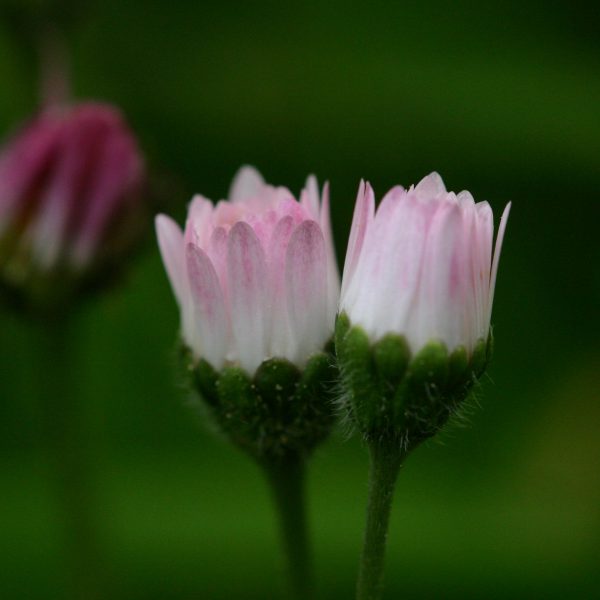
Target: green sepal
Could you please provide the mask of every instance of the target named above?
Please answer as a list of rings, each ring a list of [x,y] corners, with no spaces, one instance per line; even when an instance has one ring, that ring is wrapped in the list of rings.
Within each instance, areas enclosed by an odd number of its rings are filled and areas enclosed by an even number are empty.
[[[300,376],[300,372],[296,366],[286,360],[273,358],[264,361],[257,370],[254,377],[254,383],[256,387],[256,391],[266,404],[271,415],[285,418],[286,414],[290,409],[291,399],[294,397]]]
[[[486,368],[488,361],[488,345],[486,340],[481,338],[476,342],[470,362],[471,369],[477,378],[481,377]]]
[[[228,365],[217,371],[208,362],[201,360],[191,366],[193,386],[211,409],[217,425],[234,443],[261,461],[271,463],[291,454],[305,456],[330,432],[334,419],[334,413],[330,397],[333,386],[337,380],[337,370],[331,353],[321,352],[312,355],[302,370],[285,359],[274,358],[263,361],[252,378],[238,366]]]
[[[411,354],[407,341],[404,337],[396,334],[388,334],[373,345],[373,356],[378,377],[383,381],[391,388],[395,389],[403,379],[409,363]]]
[[[351,415],[362,429],[378,422],[383,409],[381,405],[377,375],[370,342],[366,333],[359,327],[346,328],[347,319],[343,314],[338,317],[336,328],[336,352],[339,368],[348,391],[347,395],[352,407]]]
[[[407,375],[411,387],[423,390],[427,387],[429,389],[434,388],[438,390],[444,389],[448,377],[449,367],[448,352],[446,346],[441,341],[434,340],[425,345],[415,356],[410,363]]]
[[[215,406],[218,402],[218,393],[217,389],[218,375],[214,368],[205,360],[200,360],[195,367],[191,367],[193,382],[195,387],[203,399],[211,406]]]
[[[239,411],[243,411],[247,408],[252,407],[255,401],[255,388],[250,379],[244,370],[236,366],[226,366],[219,374],[215,385],[220,403],[228,410]]]
[[[405,442],[409,447],[413,447],[425,439],[434,435],[447,420],[449,415],[449,408],[446,395],[446,391],[449,369],[449,360],[447,347],[441,342],[435,340],[430,342],[419,351],[412,360],[409,366],[406,377],[406,384],[398,390],[397,402],[400,407],[403,418],[402,426]]]
[[[367,439],[390,439],[408,451],[427,438],[435,435],[458,410],[485,369],[491,353],[491,339],[478,341],[470,360],[465,348],[461,345],[449,353],[444,343],[433,339],[412,358],[406,340],[400,335],[388,334],[373,344],[362,327],[351,325],[346,314],[338,316],[335,336],[337,360],[339,364],[343,391],[342,404],[350,418]]]
[[[351,326],[348,316],[342,312],[337,315],[335,324],[334,337],[334,341],[336,347],[342,342]]]
[[[465,346],[459,346],[450,354],[448,366],[448,377],[447,384],[451,389],[464,382],[467,377],[468,379],[469,359]]]

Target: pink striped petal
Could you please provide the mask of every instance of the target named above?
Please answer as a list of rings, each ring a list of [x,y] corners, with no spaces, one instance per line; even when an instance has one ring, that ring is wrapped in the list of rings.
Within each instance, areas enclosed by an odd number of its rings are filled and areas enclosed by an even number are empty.
[[[193,320],[194,326],[191,332],[187,332],[187,342],[197,356],[203,356],[214,368],[222,368],[226,356],[228,337],[228,325],[224,301],[217,274],[212,263],[204,251],[193,244],[188,244],[186,248],[186,263],[194,312]]]
[[[311,218],[318,221],[320,216],[319,203],[319,191],[317,179],[314,175],[309,175],[306,181],[305,186],[300,195],[300,203],[308,212]]]
[[[57,161],[46,190],[40,200],[40,206],[36,221],[32,223],[26,235],[31,237],[31,249],[36,261],[44,268],[50,268],[56,264],[65,248],[68,229],[76,214],[77,201],[84,190],[83,186],[87,183],[86,178],[97,131],[89,132],[86,127],[81,127],[78,119],[65,123],[57,151]]]
[[[52,163],[53,154],[59,139],[61,123],[49,120],[39,119],[17,136],[8,146],[0,160],[0,233],[5,225],[14,218],[29,213],[34,207],[36,200],[35,189],[43,185],[45,172]]]
[[[360,253],[351,279],[345,290],[342,302],[342,309],[352,308],[352,318],[375,336],[383,327],[403,321],[416,286],[415,281],[419,272],[421,254],[426,224],[423,214],[415,197],[408,195],[399,187],[393,203],[389,194],[387,205],[387,214],[381,213],[380,208],[366,230]],[[396,235],[402,228],[406,230],[406,235]]]
[[[296,361],[304,362],[310,354],[320,350],[331,334],[331,322],[327,309],[327,262],[324,237],[318,224],[314,221],[305,221],[296,228],[289,242],[286,257],[286,276],[288,309],[292,334],[296,342]]]
[[[232,328],[239,362],[243,368],[252,374],[266,357],[269,337],[268,276],[264,251],[256,235],[250,226],[244,222],[238,222],[231,229],[228,239],[228,284],[230,297]]]
[[[143,178],[144,167],[134,142],[130,136],[119,131],[113,133],[98,149],[97,163],[89,188],[89,196],[79,200],[87,205],[77,231],[77,237],[74,243],[72,259],[75,265],[81,267],[91,260],[107,228],[116,215],[121,217],[120,222],[124,221],[119,209],[127,210],[127,206],[138,200]]]
[[[227,233],[224,227],[216,227],[212,233],[206,251],[217,273],[225,301],[228,306],[228,299],[229,295],[228,290],[227,261]]]
[[[286,283],[286,255],[289,242],[296,225],[293,216],[286,216],[278,222],[273,232],[268,251],[268,265],[270,276],[272,305],[271,312],[272,324],[270,353],[274,356],[290,357],[294,350],[294,343],[290,329],[287,306]]]
[[[461,213],[457,203],[443,203],[434,216],[429,228],[416,300],[407,325],[409,343],[418,349],[432,339],[443,340],[451,351],[461,342],[462,304],[460,295],[452,294],[453,261],[462,227]]]

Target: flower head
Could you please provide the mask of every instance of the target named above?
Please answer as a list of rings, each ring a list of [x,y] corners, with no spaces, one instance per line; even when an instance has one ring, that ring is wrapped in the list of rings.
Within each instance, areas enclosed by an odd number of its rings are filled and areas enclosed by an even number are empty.
[[[167,216],[159,215],[156,220],[157,235],[164,263],[181,312],[182,337],[197,359],[202,358],[218,370],[226,364],[238,363],[250,375],[267,359],[274,357],[283,358],[302,367],[310,355],[321,350],[332,335],[339,290],[339,282],[330,227],[328,191],[326,185],[321,203],[315,178],[310,176],[298,202],[286,188],[267,185],[259,173],[251,167],[243,167],[233,180],[228,201],[221,201],[214,205],[204,197],[196,196],[190,205],[184,232]]]
[[[410,190],[395,186],[388,192],[375,213],[373,191],[369,184],[361,184],[355,210],[344,273],[340,307],[354,324],[362,326],[374,342],[390,332],[405,336],[412,352],[416,353],[431,340],[440,340],[450,352],[463,345],[470,355],[479,339],[487,340],[499,257],[510,205],[508,204],[502,217],[493,258],[493,214],[488,202],[476,202],[467,190],[457,194],[447,191],[440,176],[433,172]]]
[[[368,184],[361,183],[345,263],[338,321],[336,327],[336,349],[345,395],[342,401],[351,419],[368,439],[390,439],[408,450],[437,432],[457,410],[485,369],[491,353],[490,320],[499,256],[510,205],[503,212],[493,256],[493,217],[491,207],[485,202],[475,203],[468,191],[457,194],[447,191],[439,175],[435,172],[407,191],[399,186],[389,191],[375,213],[373,190]]]
[[[25,295],[34,296],[41,303],[50,302],[51,295],[63,297],[92,273],[106,267],[131,242],[133,230],[137,232],[141,205],[140,198],[145,176],[143,162],[135,139],[118,110],[111,106],[95,103],[83,103],[70,106],[55,106],[45,109],[5,145],[0,154],[0,280],[4,285]]]

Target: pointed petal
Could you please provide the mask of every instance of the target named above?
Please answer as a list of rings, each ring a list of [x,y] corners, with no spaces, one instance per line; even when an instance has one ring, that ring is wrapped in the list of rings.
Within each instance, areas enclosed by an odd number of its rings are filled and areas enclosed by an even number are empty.
[[[452,268],[455,258],[462,225],[460,209],[458,203],[443,203],[434,216],[429,228],[425,249],[417,299],[415,306],[408,323],[408,340],[415,352],[432,339],[438,339],[444,341],[451,352],[461,341],[461,317],[463,306],[459,290],[453,290],[452,281]]]
[[[155,225],[161,256],[174,294],[180,310],[182,336],[186,339],[193,335],[193,311],[185,262],[183,233],[180,228],[170,217],[160,214],[155,219]]]
[[[229,194],[229,200],[234,203],[243,202],[251,198],[258,196],[265,185],[265,181],[259,172],[253,167],[246,165],[240,168],[234,178],[230,187]]]
[[[193,243],[202,248],[206,248],[209,239],[212,232],[212,227],[213,205],[211,201],[197,193],[192,199],[188,207],[187,217],[185,226],[184,239],[185,244]]]
[[[193,330],[186,340],[197,357],[203,357],[215,368],[221,368],[225,360],[228,336],[228,325],[224,301],[217,274],[211,261],[205,252],[193,244],[188,244],[186,248],[186,261],[193,307]]]
[[[300,195],[300,204],[305,207],[312,219],[318,221],[320,217],[319,204],[319,191],[317,179],[314,175],[309,175],[306,181],[305,186]]]
[[[326,182],[323,189],[322,196],[322,202],[320,212],[320,222],[321,230],[324,236],[327,259],[328,301],[328,314],[330,315],[332,327],[334,323],[340,296],[340,276],[338,268],[330,216],[329,187],[329,183]]]
[[[424,200],[432,199],[439,195],[439,194],[446,193],[446,188],[440,175],[436,172],[432,172],[432,173],[423,178],[415,187],[414,190],[419,197]]]
[[[413,193],[402,193],[395,203],[389,205],[390,211],[382,214],[378,208],[373,222],[367,232],[355,275],[346,293],[346,300],[351,308],[351,319],[362,324],[373,339],[377,339],[389,331],[404,333],[418,288],[420,272],[428,225],[428,208],[421,203]]]
[[[496,240],[493,259],[490,281],[489,306],[489,312],[488,319],[491,319],[491,314],[495,290],[496,280],[500,256],[504,236],[508,218],[511,207],[511,201],[506,206],[503,212],[500,223]]]
[[[172,289],[177,300],[180,306],[184,295],[183,292],[185,288],[184,251],[183,235],[180,228],[174,220],[164,214],[160,214],[155,217],[155,228],[161,255]]]
[[[286,278],[288,306],[292,334],[296,342],[296,360],[302,363],[312,353],[321,350],[332,331],[332,323],[328,313],[327,282],[327,269],[325,243],[320,227],[316,222],[308,220],[297,227],[289,241],[286,258]]]
[[[475,329],[473,333],[473,344],[480,338],[486,338],[489,330],[489,303],[490,275],[492,260],[493,236],[493,212],[488,202],[480,202],[475,205],[474,234],[471,241],[471,259],[473,274]]]
[[[238,359],[243,368],[251,375],[266,357],[269,337],[268,278],[264,251],[256,235],[250,226],[244,222],[238,222],[231,229],[228,239],[228,284],[230,297],[232,329],[237,349]]]
[[[354,210],[351,228],[345,260],[342,281],[341,298],[341,302],[344,303],[345,295],[354,276],[367,231],[373,219],[375,208],[375,202],[374,193],[369,183],[361,181]]]

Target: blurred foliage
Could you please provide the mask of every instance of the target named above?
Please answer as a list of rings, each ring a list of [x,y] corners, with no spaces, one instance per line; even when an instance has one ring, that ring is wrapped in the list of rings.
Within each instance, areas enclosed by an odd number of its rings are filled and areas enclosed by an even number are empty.
[[[181,219],[193,191],[216,199],[226,194],[230,178],[241,163],[255,164],[269,180],[298,191],[309,171],[330,182],[338,256],[342,258],[359,178],[369,178],[379,199],[394,183],[411,184],[435,168],[453,191],[468,188],[476,198],[489,200],[498,216],[507,199],[514,201],[501,262],[494,312],[496,355],[468,427],[453,429],[413,454],[400,477],[390,536],[387,597],[588,598],[598,592],[600,536],[598,307],[600,292],[597,245],[600,118],[600,47],[598,9],[565,2],[414,3],[365,2],[239,3],[144,0],[93,2],[73,19],[59,2],[0,3],[0,130],[7,133],[36,109],[35,53],[28,23],[48,19],[67,36],[72,53],[74,88],[78,97],[104,99],[121,105],[140,136],[156,176],[171,193],[162,209]],[[283,588],[283,566],[267,494],[256,467],[202,424],[174,372],[178,316],[152,236],[122,286],[88,304],[79,317],[72,380],[87,410],[97,455],[97,480],[114,577],[127,599],[278,598]],[[0,593],[5,598],[59,598],[62,579],[57,513],[39,450],[37,393],[44,388],[44,365],[39,363],[35,328],[5,311],[0,316]],[[358,441],[339,434],[316,455],[309,483],[321,598],[350,598],[362,533],[366,485],[366,454]]]

